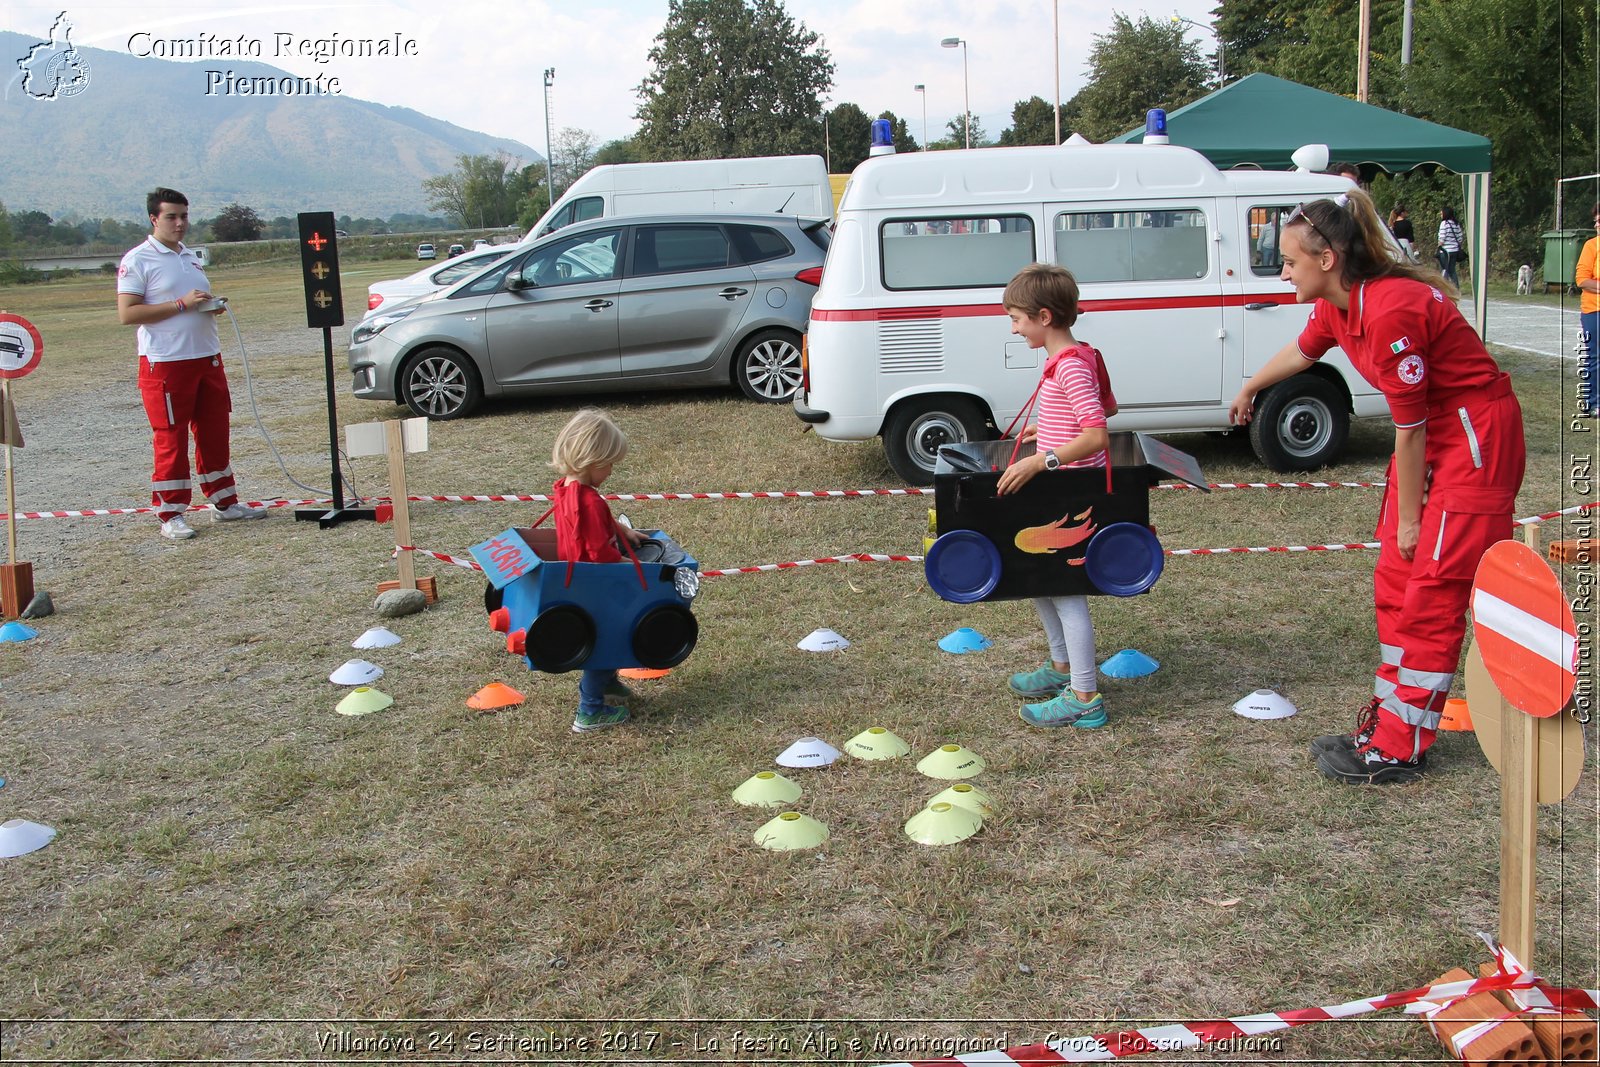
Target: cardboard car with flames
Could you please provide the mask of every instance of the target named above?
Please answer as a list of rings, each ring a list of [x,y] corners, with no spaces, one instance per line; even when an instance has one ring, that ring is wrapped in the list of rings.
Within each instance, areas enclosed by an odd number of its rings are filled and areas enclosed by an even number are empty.
[[[1062,468],[1037,475],[1016,492],[1000,497],[995,489],[1017,446],[1014,438],[942,446],[934,474],[935,508],[932,518],[937,536],[925,553],[925,573],[931,588],[942,598],[956,603],[1052,596],[1087,595],[1132,596],[1150,589],[1163,571],[1164,553],[1149,520],[1149,491],[1162,474],[1174,476],[1203,491],[1210,491],[1194,458],[1151,437],[1133,431],[1110,434],[1108,467]]]
[[[470,555],[482,566],[489,583],[484,595],[491,629],[507,634],[507,650],[525,658],[531,669],[555,674],[582,669],[671,668],[687,658],[697,642],[698,624],[689,607],[701,584],[697,562],[661,531],[644,531],[649,539],[636,549],[637,559],[614,563],[563,562],[556,557],[554,529],[511,528],[471,548]]]

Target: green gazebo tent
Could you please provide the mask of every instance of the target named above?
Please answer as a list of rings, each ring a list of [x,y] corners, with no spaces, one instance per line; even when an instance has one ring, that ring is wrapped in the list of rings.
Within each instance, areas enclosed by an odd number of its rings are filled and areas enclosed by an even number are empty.
[[[1169,141],[1198,151],[1220,168],[1291,169],[1291,153],[1303,144],[1327,144],[1331,159],[1378,167],[1395,174],[1430,165],[1443,167],[1462,176],[1476,323],[1481,336],[1485,321],[1491,144],[1486,138],[1339,96],[1263,73],[1254,73],[1168,114]],[[1143,138],[1142,127],[1113,139],[1113,143],[1140,142]]]

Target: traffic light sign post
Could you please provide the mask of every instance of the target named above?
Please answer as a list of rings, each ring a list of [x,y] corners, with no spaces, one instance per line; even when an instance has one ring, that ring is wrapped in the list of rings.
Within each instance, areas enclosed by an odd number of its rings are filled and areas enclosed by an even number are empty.
[[[337,415],[331,330],[344,324],[334,217],[332,212],[309,212],[298,214],[299,238],[308,326],[322,329],[331,463],[333,509],[306,508],[296,509],[295,520],[316,520],[323,529],[349,520],[376,518],[376,509],[368,507],[345,507],[339,459]]]

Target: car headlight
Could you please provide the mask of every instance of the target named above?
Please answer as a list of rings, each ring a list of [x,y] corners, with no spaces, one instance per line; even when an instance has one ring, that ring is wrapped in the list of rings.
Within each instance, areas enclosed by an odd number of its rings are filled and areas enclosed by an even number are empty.
[[[416,310],[416,306],[407,306],[362,320],[352,332],[352,343],[359,344],[382,332],[386,328],[402,320]]]
[[[692,601],[699,591],[701,580],[697,572],[686,567],[681,567],[675,572],[673,580],[675,591],[684,601]]]

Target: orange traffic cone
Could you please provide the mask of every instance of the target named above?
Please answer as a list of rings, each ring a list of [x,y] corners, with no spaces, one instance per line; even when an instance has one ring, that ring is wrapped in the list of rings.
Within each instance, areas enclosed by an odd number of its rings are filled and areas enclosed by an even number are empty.
[[[522,693],[503,683],[495,682],[484,687],[466,700],[467,707],[479,710],[488,711],[521,704],[526,699]]]
[[[1474,728],[1470,715],[1467,700],[1458,698],[1452,698],[1447,700],[1440,719],[1439,731],[1473,732]]]

